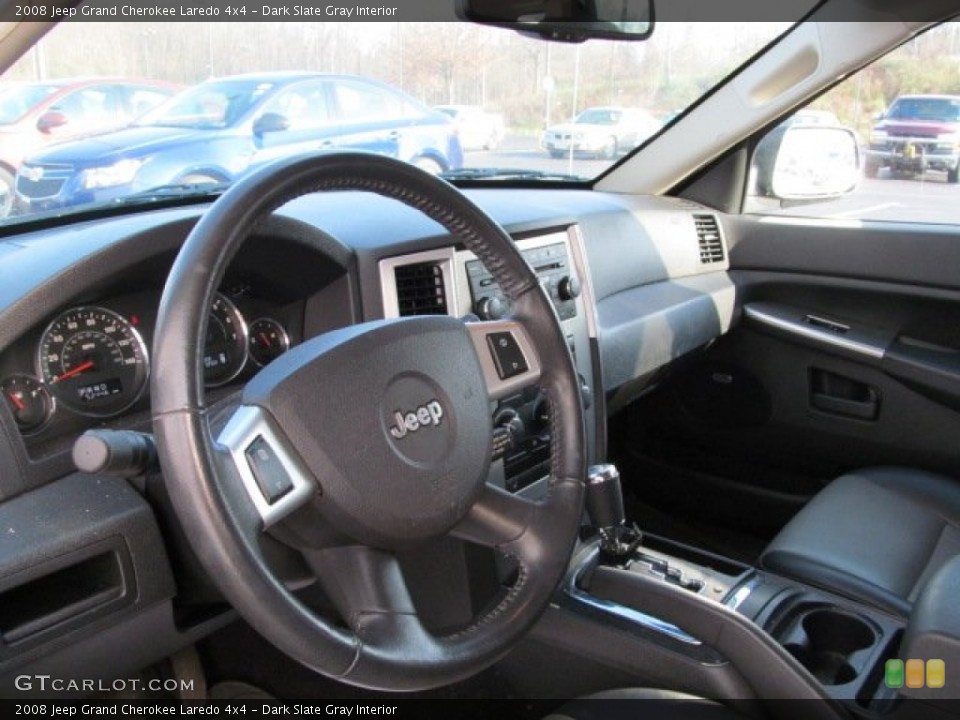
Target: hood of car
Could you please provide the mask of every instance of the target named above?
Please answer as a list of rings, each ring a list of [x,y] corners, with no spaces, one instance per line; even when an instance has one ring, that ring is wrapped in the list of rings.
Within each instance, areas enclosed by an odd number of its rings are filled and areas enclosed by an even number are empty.
[[[957,132],[960,127],[960,123],[941,121],[928,121],[904,119],[905,120],[886,120],[875,126],[874,131],[882,131],[892,135],[897,135],[917,137],[935,137],[939,135]]]
[[[96,165],[118,158],[138,157],[173,147],[181,148],[186,144],[196,141],[208,141],[220,131],[157,126],[132,126],[121,130],[93,135],[57,144],[27,158],[26,162],[30,164],[68,164],[77,166]]]

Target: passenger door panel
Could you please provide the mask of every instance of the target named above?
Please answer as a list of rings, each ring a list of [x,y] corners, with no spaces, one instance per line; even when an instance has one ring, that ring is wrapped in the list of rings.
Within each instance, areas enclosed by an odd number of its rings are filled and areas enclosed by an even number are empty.
[[[960,242],[953,227],[886,223],[839,224],[815,220],[743,216],[725,218],[731,269],[737,287],[739,321],[734,330],[684,368],[634,410],[628,424],[632,447],[640,445],[661,464],[685,467],[687,478],[702,478],[711,497],[724,497],[723,502],[709,503],[711,514],[723,513],[725,506],[738,517],[714,517],[769,535],[826,482],[845,471],[869,465],[908,465],[956,475],[960,462]],[[655,427],[643,418],[656,417]]]

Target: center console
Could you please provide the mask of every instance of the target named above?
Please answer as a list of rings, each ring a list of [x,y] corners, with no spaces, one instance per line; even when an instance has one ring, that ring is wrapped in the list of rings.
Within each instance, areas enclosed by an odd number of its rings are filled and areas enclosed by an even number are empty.
[[[895,616],[861,603],[657,536],[647,535],[624,523],[619,497],[619,482],[610,466],[592,467],[587,486],[587,505],[592,521],[561,590],[558,607],[579,617],[615,626],[638,639],[645,654],[664,651],[673,657],[687,657],[689,672],[709,674],[726,663],[742,675],[748,685],[762,697],[831,698],[842,703],[850,713],[866,718],[903,718],[905,697],[921,697],[924,711],[947,717],[956,712],[955,693],[928,689],[924,692],[887,687],[886,661],[911,657],[960,659],[960,622],[956,619],[954,591],[960,589],[960,558],[929,585],[917,602],[911,619]]]

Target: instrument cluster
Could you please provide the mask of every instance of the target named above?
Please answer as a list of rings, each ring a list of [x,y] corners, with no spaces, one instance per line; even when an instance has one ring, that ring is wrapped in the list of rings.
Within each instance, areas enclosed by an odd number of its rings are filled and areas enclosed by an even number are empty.
[[[116,417],[136,406],[146,392],[151,369],[147,338],[152,333],[153,307],[141,297],[110,304],[110,308],[92,304],[73,307],[62,312],[52,319],[33,344],[32,366],[24,367],[30,348],[22,348],[20,363],[12,362],[15,371],[0,376],[0,390],[21,434],[27,437],[39,435],[60,416],[103,419]],[[225,294],[218,293],[210,307],[202,363],[203,376],[206,388],[217,388],[228,384],[246,371],[249,375],[288,350],[291,344],[288,328],[292,320],[287,316],[282,320],[264,313],[264,303],[248,302],[253,319],[249,322],[236,303]],[[1,369],[8,370],[11,363],[4,363]]]

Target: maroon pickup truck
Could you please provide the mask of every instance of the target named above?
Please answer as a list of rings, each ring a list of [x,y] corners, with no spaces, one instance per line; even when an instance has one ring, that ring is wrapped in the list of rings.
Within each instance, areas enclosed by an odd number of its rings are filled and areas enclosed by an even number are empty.
[[[944,171],[948,183],[957,183],[960,178],[960,96],[946,95],[905,95],[896,99],[871,132],[868,148],[865,153],[864,170],[867,177],[877,177],[881,168],[887,167],[897,174],[921,174],[928,170]]]

